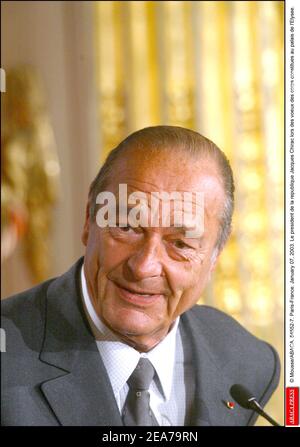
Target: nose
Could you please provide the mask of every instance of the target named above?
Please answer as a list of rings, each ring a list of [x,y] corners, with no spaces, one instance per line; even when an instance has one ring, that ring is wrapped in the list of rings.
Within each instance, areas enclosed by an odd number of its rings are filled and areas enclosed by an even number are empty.
[[[136,252],[131,255],[127,262],[127,265],[132,277],[136,280],[140,280],[152,277],[157,277],[162,276],[163,272],[163,267],[161,261],[161,251],[160,244],[158,240],[151,239],[143,242],[143,245],[138,248]]]

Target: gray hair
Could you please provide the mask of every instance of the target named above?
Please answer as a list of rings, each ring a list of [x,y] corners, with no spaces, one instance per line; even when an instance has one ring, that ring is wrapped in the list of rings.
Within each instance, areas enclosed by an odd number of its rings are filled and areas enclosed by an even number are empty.
[[[96,213],[96,198],[99,192],[103,191],[112,177],[113,169],[117,161],[130,149],[134,149],[134,151],[143,151],[143,157],[148,160],[153,154],[168,150],[182,151],[186,153],[191,157],[204,158],[208,158],[214,160],[219,171],[223,184],[225,195],[225,201],[223,211],[220,217],[220,229],[216,244],[216,247],[219,253],[225,244],[231,232],[231,226],[234,203],[234,183],[232,170],[228,160],[224,153],[210,140],[198,133],[192,130],[177,126],[170,126],[163,125],[159,126],[146,127],[131,134],[109,153],[103,165],[90,186],[89,192],[90,216],[94,220]]]

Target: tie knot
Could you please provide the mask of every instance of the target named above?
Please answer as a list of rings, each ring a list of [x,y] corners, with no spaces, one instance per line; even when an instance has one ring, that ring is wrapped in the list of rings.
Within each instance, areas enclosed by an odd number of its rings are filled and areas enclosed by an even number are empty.
[[[149,387],[152,380],[154,376],[155,372],[154,368],[151,362],[146,358],[140,358],[138,364],[133,372],[129,378],[127,382],[130,388],[136,390],[146,391]]]

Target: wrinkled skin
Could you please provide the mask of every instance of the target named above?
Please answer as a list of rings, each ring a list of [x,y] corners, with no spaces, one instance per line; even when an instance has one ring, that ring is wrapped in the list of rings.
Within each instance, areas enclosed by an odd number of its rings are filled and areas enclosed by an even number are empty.
[[[106,189],[117,194],[120,182],[128,185],[128,192],[141,191],[148,195],[154,191],[196,191],[204,193],[204,232],[200,238],[185,238],[186,234],[180,228],[170,227],[122,228],[118,227],[100,228],[94,219],[90,219],[88,203],[82,240],[86,247],[84,269],[89,293],[94,307],[101,320],[122,340],[142,352],[147,352],[166,336],[176,317],[195,305],[207,283],[214,268],[219,254],[214,256],[220,221],[219,217],[224,205],[224,193],[221,180],[214,162],[208,159],[195,160],[179,154],[169,157],[165,154],[157,155],[146,162],[139,153],[133,151],[116,163],[113,176]],[[124,297],[124,288],[137,293],[137,300],[126,292]],[[151,297],[138,294],[147,293]]]

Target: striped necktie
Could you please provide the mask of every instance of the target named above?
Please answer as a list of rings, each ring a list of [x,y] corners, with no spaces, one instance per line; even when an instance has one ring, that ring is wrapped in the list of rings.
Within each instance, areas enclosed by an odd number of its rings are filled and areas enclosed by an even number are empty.
[[[150,395],[148,390],[151,382],[153,379],[155,372],[153,365],[147,358],[140,358],[137,366],[127,381],[129,387],[129,391],[123,408],[122,418],[125,426],[157,426],[159,425],[153,413],[150,408]]]

